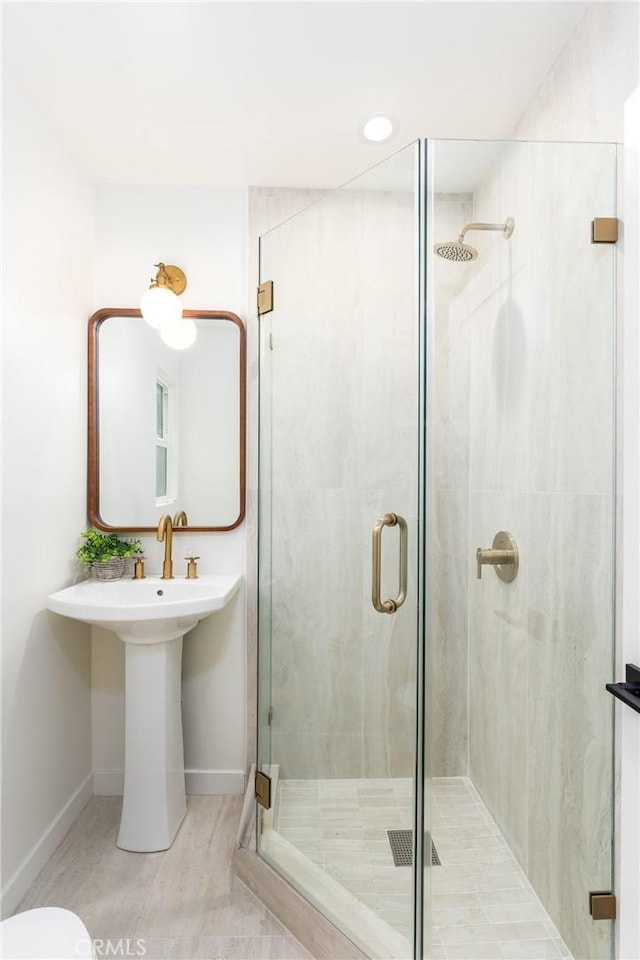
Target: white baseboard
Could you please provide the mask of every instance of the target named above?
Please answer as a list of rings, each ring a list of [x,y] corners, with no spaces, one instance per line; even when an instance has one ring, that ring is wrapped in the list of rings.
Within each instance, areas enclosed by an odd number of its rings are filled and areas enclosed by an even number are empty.
[[[243,795],[245,791],[246,779],[245,770],[185,770],[186,794],[191,795]]]
[[[185,770],[185,777],[186,794],[191,795],[244,795],[246,779],[244,770]],[[123,792],[124,772],[120,769],[99,769],[94,771],[94,794],[100,796],[121,796]]]
[[[84,780],[27,855],[17,870],[2,888],[2,903],[1,914],[2,918],[12,915],[36,878],[76,820],[94,793],[93,784],[93,776],[91,772]]]
[[[122,796],[123,792],[124,773],[122,769],[94,769],[94,794],[97,796]]]

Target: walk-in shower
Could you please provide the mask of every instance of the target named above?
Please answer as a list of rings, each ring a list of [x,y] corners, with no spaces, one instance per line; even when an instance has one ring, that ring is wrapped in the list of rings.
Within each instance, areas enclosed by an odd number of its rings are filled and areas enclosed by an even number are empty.
[[[368,957],[576,957],[603,960],[611,956],[612,924],[589,917],[589,891],[612,890],[613,706],[605,690],[613,664],[615,246],[590,243],[593,217],[616,215],[615,148],[608,144],[435,142],[413,144],[345,187],[329,194],[260,238],[260,279],[274,281],[274,309],[260,317],[260,396],[258,769],[271,778],[270,809],[259,808],[257,851]],[[459,237],[435,252],[436,237]],[[468,246],[467,268],[454,262]],[[477,251],[464,242],[476,230]]]

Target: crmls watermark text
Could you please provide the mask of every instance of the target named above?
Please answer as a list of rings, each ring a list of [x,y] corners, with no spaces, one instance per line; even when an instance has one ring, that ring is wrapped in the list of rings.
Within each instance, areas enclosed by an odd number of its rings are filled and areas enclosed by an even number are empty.
[[[97,960],[108,958],[140,958],[146,955],[145,940],[137,938],[128,938],[124,939],[107,939],[81,940],[76,943],[76,952],[79,957],[92,958],[92,947]]]

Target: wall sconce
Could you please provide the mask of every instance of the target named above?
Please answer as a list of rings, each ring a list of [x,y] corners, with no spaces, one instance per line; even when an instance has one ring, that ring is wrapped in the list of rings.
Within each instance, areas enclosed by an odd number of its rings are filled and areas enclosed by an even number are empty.
[[[192,320],[182,320],[182,305],[177,297],[186,289],[187,281],[185,273],[178,266],[161,263],[155,264],[158,272],[148,291],[143,295],[140,306],[143,317],[148,324],[159,331],[162,339],[166,344],[174,349],[185,349],[193,344],[196,338],[196,327]]]

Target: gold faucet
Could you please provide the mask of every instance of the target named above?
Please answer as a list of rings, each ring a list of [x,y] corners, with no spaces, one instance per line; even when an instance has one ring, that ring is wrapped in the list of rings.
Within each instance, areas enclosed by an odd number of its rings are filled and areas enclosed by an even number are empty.
[[[169,515],[163,515],[160,520],[157,531],[157,538],[158,542],[165,541],[165,548],[162,575],[162,579],[173,579],[172,543],[173,529],[171,518]]]
[[[173,519],[173,527],[184,526],[188,526],[188,520],[186,512],[183,510],[179,510],[175,515]]]

